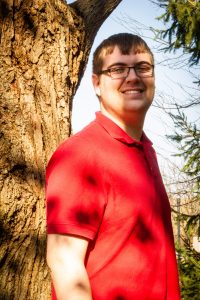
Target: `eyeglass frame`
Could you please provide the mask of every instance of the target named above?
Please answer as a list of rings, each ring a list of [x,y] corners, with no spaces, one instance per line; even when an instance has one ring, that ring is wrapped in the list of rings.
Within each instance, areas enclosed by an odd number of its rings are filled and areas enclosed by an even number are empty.
[[[151,75],[143,76],[137,74],[137,66],[141,65],[141,64],[145,62],[140,62],[134,66],[119,65],[113,66],[105,70],[100,71],[96,74],[99,75],[104,74],[109,76],[110,78],[115,80],[116,79],[120,79],[127,78],[130,72],[130,69],[134,69],[136,75],[141,78],[146,78],[153,77],[154,75],[154,69],[155,65],[153,64],[151,64],[147,62],[144,63],[146,64],[150,66],[151,66],[151,73],[152,71]],[[119,68],[121,67],[127,69],[128,69],[127,74],[128,75],[117,78],[113,78],[111,74],[112,69],[116,68],[120,67]]]

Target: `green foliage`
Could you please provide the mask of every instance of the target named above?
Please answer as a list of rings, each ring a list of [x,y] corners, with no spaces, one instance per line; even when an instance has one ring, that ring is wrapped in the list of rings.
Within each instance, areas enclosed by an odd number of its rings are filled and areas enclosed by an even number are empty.
[[[189,123],[184,113],[177,107],[177,115],[170,113],[170,115],[173,120],[175,127],[175,133],[172,135],[166,136],[171,140],[177,143],[177,147],[180,152],[175,156],[183,157],[185,162],[184,167],[183,165],[182,171],[191,179],[191,183],[193,183],[192,188],[189,192],[193,194],[192,201],[196,201],[198,205],[200,198],[199,192],[200,186],[200,130],[198,129],[196,124]],[[186,229],[188,233],[190,229],[198,225],[199,220],[200,222],[200,217],[199,213],[191,216],[183,215],[188,219],[186,223]]]
[[[170,51],[182,48],[186,54],[187,53],[191,54],[189,61],[190,65],[198,64],[200,57],[200,0],[157,0],[156,3],[161,7],[165,9],[165,13],[158,18],[158,19],[163,21],[166,24],[171,26],[168,29],[159,31],[161,38],[168,38],[169,45],[163,49],[166,51]]]
[[[192,199],[191,201],[196,203],[197,207],[200,199],[199,191],[200,187],[200,130],[198,129],[196,124],[189,123],[186,116],[177,106],[177,114],[170,113],[170,115],[173,120],[175,127],[175,134],[168,136],[169,139],[177,143],[179,153],[176,155],[184,158],[185,163],[182,170],[187,176],[191,180],[192,186],[191,190],[187,190],[188,194],[192,194]],[[181,292],[183,300],[188,300],[192,299],[195,300],[199,299],[200,287],[200,254],[193,249],[191,245],[191,237],[195,235],[199,237],[200,235],[200,215],[196,210],[195,213],[190,215],[182,213],[180,214],[179,218],[184,225],[185,237],[183,240],[184,244],[182,248],[178,250],[179,256],[179,269],[181,284]]]
[[[182,248],[178,250],[179,264],[179,272],[181,280],[181,299],[184,300],[198,300],[199,298],[200,284],[200,267],[199,263],[200,259],[200,254],[195,251],[194,249],[192,252],[190,247],[186,247],[188,248]]]
[[[176,132],[172,135],[168,136],[168,138],[177,143],[179,152],[178,156],[183,157],[185,161],[185,166],[184,164],[183,170],[188,176],[194,178],[197,185],[196,188],[199,189],[200,185],[200,130],[198,129],[196,124],[189,123],[185,114],[177,107],[177,114],[170,113],[170,115],[173,120],[175,126]]]
[[[200,198],[200,130],[196,124],[188,122],[187,117],[178,105],[176,105],[176,113],[169,113],[175,125],[175,133],[167,137],[176,143],[179,151],[177,155],[184,158],[184,164],[182,171],[187,176],[189,184],[185,192],[193,205],[195,202],[195,213],[187,214],[176,210],[177,218],[182,224],[181,228],[185,235],[182,239],[183,243],[181,248],[177,250],[181,285],[182,300],[198,300],[200,293],[200,254],[195,251],[191,244],[191,238],[194,234],[200,238],[200,215],[198,209],[198,205]],[[155,0],[154,2],[166,11],[158,19],[163,21],[169,27],[165,30],[160,30],[158,34],[161,39],[168,39],[168,45],[163,49],[166,51],[175,51],[182,48],[185,54],[191,54],[188,63],[191,65],[198,65],[200,58],[200,0]],[[200,84],[199,79],[196,84]]]
[[[197,231],[196,229],[196,233],[199,237],[200,235],[200,226],[199,228],[200,222],[200,216],[199,214],[195,214],[197,215],[190,216],[188,220],[187,221],[186,226],[186,230],[190,237],[191,232],[194,228],[198,227]]]

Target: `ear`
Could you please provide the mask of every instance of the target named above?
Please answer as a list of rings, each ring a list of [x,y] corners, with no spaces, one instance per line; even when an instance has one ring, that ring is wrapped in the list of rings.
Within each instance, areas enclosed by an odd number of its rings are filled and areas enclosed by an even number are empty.
[[[101,93],[100,88],[100,76],[99,76],[96,74],[92,74],[92,81],[95,92],[98,97],[100,97]]]

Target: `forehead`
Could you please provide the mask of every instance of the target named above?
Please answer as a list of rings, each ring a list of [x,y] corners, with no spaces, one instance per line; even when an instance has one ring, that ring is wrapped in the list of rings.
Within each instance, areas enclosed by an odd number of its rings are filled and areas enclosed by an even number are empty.
[[[103,59],[103,68],[106,68],[112,66],[110,65],[118,64],[122,64],[129,65],[134,64],[139,62],[144,61],[151,63],[152,63],[152,58],[150,54],[151,53],[145,52],[137,52],[135,53],[134,49],[129,52],[131,53],[127,54],[122,54],[119,48],[117,46],[113,49],[112,53],[105,54],[105,55]]]

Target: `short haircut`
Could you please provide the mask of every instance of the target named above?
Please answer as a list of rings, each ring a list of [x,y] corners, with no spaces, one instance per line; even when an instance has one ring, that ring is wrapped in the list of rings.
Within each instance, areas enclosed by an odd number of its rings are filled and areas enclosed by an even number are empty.
[[[111,36],[104,40],[102,42],[96,49],[93,55],[93,74],[97,74],[102,71],[103,61],[105,56],[112,53],[116,45],[120,50],[123,55],[128,55],[131,51],[135,54],[142,53],[149,53],[151,57],[153,64],[154,60],[153,54],[147,44],[140,36],[128,33],[120,33]]]

